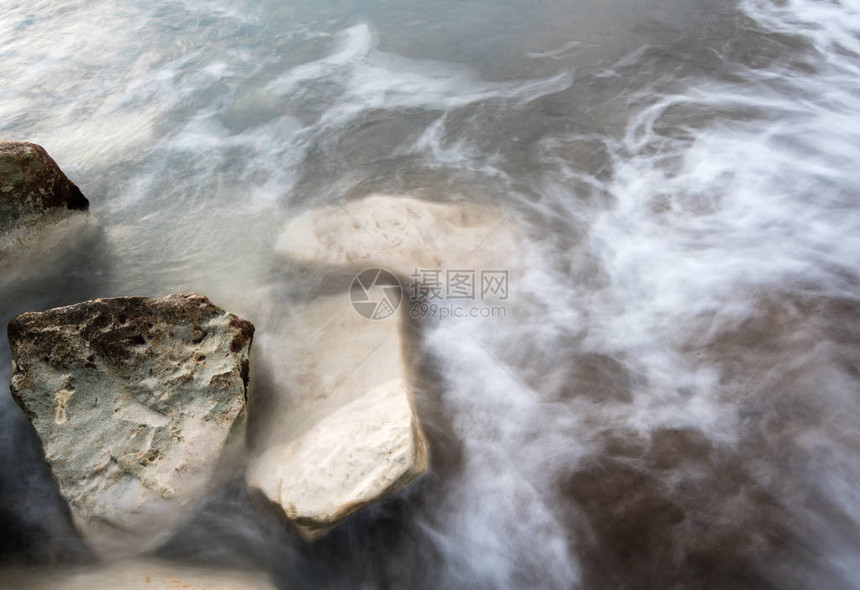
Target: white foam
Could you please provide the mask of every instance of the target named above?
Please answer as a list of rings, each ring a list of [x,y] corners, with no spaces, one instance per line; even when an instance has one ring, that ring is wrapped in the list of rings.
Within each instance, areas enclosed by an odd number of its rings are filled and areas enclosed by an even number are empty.
[[[572,83],[572,74],[562,73],[548,78],[528,81],[494,82],[483,81],[469,68],[448,63],[411,59],[380,51],[368,24],[360,24],[349,28],[337,35],[333,52],[316,61],[298,66],[269,83],[265,89],[285,97],[301,97],[314,90],[310,82],[327,82],[326,91],[328,101],[334,93],[338,99],[335,106],[324,113],[315,127],[342,127],[359,114],[375,109],[411,108],[443,111],[493,99],[514,99],[522,103],[568,88]]]

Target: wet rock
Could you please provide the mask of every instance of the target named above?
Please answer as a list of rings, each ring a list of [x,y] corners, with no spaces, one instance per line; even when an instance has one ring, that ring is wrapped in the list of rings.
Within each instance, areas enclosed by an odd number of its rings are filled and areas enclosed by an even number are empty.
[[[68,179],[56,163],[41,146],[32,143],[0,140],[0,238],[8,241],[15,238],[13,234],[19,233],[38,225],[59,221],[89,209],[89,203],[76,185]]]
[[[11,393],[31,421],[42,442],[46,459],[70,508],[75,523],[101,554],[132,552],[146,547],[192,506],[212,477],[221,454],[242,440],[253,325],[217,307],[202,295],[185,294],[156,299],[137,297],[94,300],[65,307],[19,315],[9,323],[8,333],[13,359]]]
[[[427,459],[423,435],[413,413],[404,381],[399,379],[381,385],[317,422],[311,430],[292,440],[266,458],[265,474],[259,467],[251,480],[283,508],[286,515],[306,538],[312,539],[326,532],[346,517],[366,506],[401,490],[427,469]]]
[[[0,584],[24,590],[44,590],[60,588],[67,590],[178,590],[260,590],[273,589],[274,585],[263,575],[254,573],[229,571],[208,568],[204,569],[166,562],[150,561],[134,561],[130,562],[117,562],[103,566],[74,569],[42,574],[26,571],[13,571],[0,572]]]
[[[285,386],[266,412],[269,421],[258,424],[262,432],[258,455],[247,472],[249,485],[262,491],[272,501],[278,503],[302,535],[309,540],[319,536],[359,509],[404,489],[427,468],[426,440],[413,407],[408,366],[403,351],[401,313],[396,313],[384,320],[369,320],[358,314],[344,295],[318,300],[297,312],[289,332],[302,335],[284,350],[284,366],[275,368],[275,381]]]
[[[0,231],[13,226],[21,226],[37,222],[47,213],[56,211],[65,215],[75,211],[86,211],[90,204],[75,184],[70,181],[43,147],[33,143],[4,140],[0,139],[0,212]]]
[[[308,211],[289,222],[277,242],[276,250],[280,255],[303,264],[329,264],[362,270],[368,268],[384,268],[406,278],[416,269],[505,269],[514,263],[520,240],[515,222],[500,210],[463,203],[438,203],[400,196],[374,195],[342,205]]]
[[[41,146],[35,144],[0,139],[0,289],[14,288],[23,282],[38,276],[61,272],[71,262],[74,245],[85,250],[97,235],[97,226],[86,213],[90,204],[75,184],[70,181]]]

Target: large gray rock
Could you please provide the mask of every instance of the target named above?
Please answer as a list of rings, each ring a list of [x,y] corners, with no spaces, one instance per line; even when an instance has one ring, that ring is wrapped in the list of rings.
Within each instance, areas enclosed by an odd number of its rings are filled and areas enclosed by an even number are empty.
[[[139,551],[169,530],[178,517],[194,505],[213,476],[217,463],[228,446],[243,441],[246,394],[249,374],[249,353],[254,331],[253,324],[221,310],[200,294],[184,294],[155,299],[139,297],[100,299],[41,312],[21,314],[9,323],[8,333],[13,359],[11,393],[30,419],[43,444],[46,459],[70,507],[76,524],[102,555]]]
[[[89,208],[89,202],[74,183],[69,180],[56,163],[40,145],[0,139],[0,235],[6,235],[15,230],[22,230],[47,221],[57,221]]]
[[[413,405],[408,364],[404,352],[402,313],[396,313],[384,320],[367,320],[356,312],[345,295],[319,299],[296,311],[289,333],[300,337],[286,338],[279,347],[282,363],[272,368],[282,396],[272,402],[266,418],[257,420],[262,440],[248,470],[248,484],[261,491],[280,507],[305,539],[317,538],[362,508],[403,490],[427,469],[428,461],[425,437]]]

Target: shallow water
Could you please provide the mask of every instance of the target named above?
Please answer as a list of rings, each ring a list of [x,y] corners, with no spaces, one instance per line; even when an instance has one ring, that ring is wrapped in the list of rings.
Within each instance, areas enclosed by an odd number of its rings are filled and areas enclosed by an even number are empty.
[[[172,559],[263,570],[285,587],[534,588],[860,588],[860,429],[860,204],[860,117],[860,2],[807,0],[715,2],[680,0],[474,3],[202,1],[165,2],[104,1],[7,4],[0,19],[0,136],[42,143],[89,198],[101,231],[44,274],[2,288],[0,318],[92,297],[198,291],[257,324],[255,383],[261,393],[278,387],[279,342],[288,337],[294,304],[352,279],[283,265],[272,253],[279,229],[298,212],[379,192],[498,205],[524,227],[526,271],[516,276],[504,319],[425,322],[416,336],[417,402],[431,444],[432,472],[409,491],[355,518],[313,546],[305,545],[235,485],[214,491],[205,508],[159,552]],[[7,532],[0,544],[4,563],[61,563],[88,558],[75,540],[28,425],[8,394],[0,397],[0,514]],[[0,382],[9,379],[9,347],[0,346]]]

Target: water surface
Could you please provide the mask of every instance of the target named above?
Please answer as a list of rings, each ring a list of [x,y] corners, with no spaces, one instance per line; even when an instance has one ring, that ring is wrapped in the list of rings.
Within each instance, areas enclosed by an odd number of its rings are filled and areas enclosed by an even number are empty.
[[[295,303],[333,287],[322,271],[288,268],[272,254],[280,228],[298,212],[382,192],[499,206],[523,224],[527,270],[516,282],[505,319],[429,322],[417,342],[418,404],[431,444],[432,472],[408,492],[364,513],[312,546],[305,545],[236,486],[215,490],[203,512],[160,551],[168,558],[266,571],[283,587],[370,588],[860,588],[858,513],[860,354],[860,175],[856,163],[860,147],[860,4],[855,0],[726,1],[666,0],[439,2],[301,2],[194,0],[175,2],[7,2],[0,18],[0,136],[42,143],[89,198],[102,233],[51,271],[0,292],[0,318],[92,297],[198,291],[258,325],[254,370],[260,392],[277,388],[278,342],[287,337]],[[39,457],[37,439],[9,395],[0,397],[0,469],[5,563],[63,563],[85,558]],[[0,346],[0,382],[9,377],[9,350]]]

